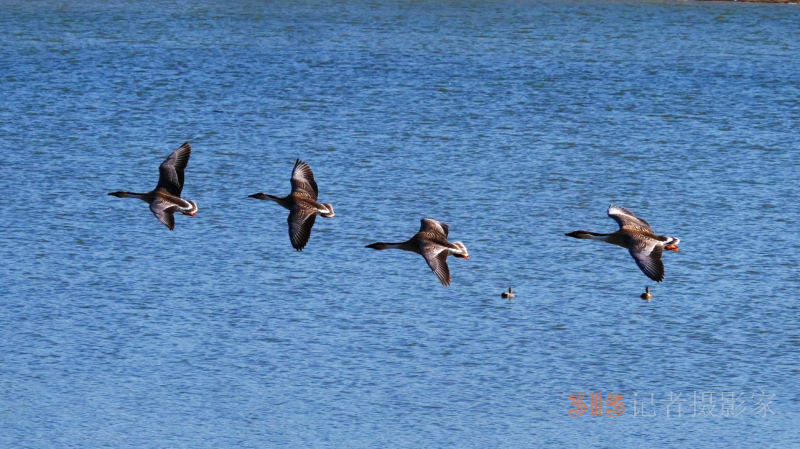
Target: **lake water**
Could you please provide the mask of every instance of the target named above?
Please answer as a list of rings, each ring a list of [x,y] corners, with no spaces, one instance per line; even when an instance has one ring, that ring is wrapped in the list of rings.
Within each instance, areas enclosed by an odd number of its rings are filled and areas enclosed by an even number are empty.
[[[800,288],[800,157],[800,5],[648,1],[211,2],[187,1],[139,2],[4,2],[0,9],[0,193],[0,447],[648,447],[792,446],[800,442],[800,308],[795,297]],[[609,233],[617,228],[605,211],[611,203],[632,209],[662,234],[681,238],[681,253],[665,253],[666,279],[659,285],[644,277],[625,249],[563,236],[578,229]],[[295,158],[310,162],[324,201],[335,204],[336,218],[317,220],[307,249],[298,253],[289,246],[284,208],[246,196],[258,192],[286,195]],[[178,216],[174,233],[158,222],[143,202],[107,196],[113,190],[148,191],[155,186],[160,162],[187,139],[193,146],[183,196],[199,203],[197,217]],[[377,252],[363,247],[375,241],[403,241],[415,233],[423,216],[450,224],[450,239],[465,242],[471,259],[449,258],[454,283],[444,290],[420,256],[399,251]],[[599,393],[623,392],[626,411],[619,417],[569,417],[571,392]],[[510,285],[519,293],[512,302],[499,297]],[[656,297],[647,303],[638,297],[648,284]]]

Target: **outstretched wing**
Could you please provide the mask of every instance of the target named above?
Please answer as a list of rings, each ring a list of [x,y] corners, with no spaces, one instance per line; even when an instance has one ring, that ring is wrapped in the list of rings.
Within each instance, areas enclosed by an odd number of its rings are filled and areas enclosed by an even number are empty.
[[[629,251],[636,263],[643,273],[651,279],[657,282],[663,281],[665,275],[665,271],[662,259],[663,248],[657,242],[646,239],[632,239]]]
[[[311,231],[316,219],[316,211],[311,209],[306,209],[299,207],[295,204],[291,209],[288,217],[289,235],[293,248],[300,252],[306,246],[310,238]]]
[[[445,247],[438,245],[427,243],[421,245],[421,251],[423,256],[431,269],[437,276],[444,287],[448,287],[451,282],[451,275],[446,261],[449,251]]]
[[[313,172],[307,163],[297,159],[296,163],[293,170],[291,179],[292,193],[299,192],[307,194],[316,200],[318,196],[318,188],[314,178]]]
[[[159,221],[168,227],[170,231],[174,230],[175,223],[173,214],[177,209],[177,205],[167,202],[157,198],[149,206],[151,211]]]
[[[446,239],[449,233],[449,226],[443,223],[433,219],[427,218],[423,218],[421,221],[421,226],[419,232],[423,232],[434,233],[442,234]]]
[[[608,209],[608,216],[616,221],[620,228],[627,227],[633,227],[645,230],[651,230],[649,223],[643,219],[636,217],[634,213],[624,208],[611,205]]]
[[[173,195],[180,197],[184,183],[184,170],[188,163],[191,153],[191,146],[187,141],[169,156],[159,167],[159,180],[156,189],[162,189]]]

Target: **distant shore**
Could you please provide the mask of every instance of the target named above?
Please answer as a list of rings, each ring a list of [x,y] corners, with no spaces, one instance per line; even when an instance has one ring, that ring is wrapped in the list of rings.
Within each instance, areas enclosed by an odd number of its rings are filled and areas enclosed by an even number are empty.
[[[798,0],[695,0],[698,1],[728,1],[749,2],[770,3],[797,3]]]

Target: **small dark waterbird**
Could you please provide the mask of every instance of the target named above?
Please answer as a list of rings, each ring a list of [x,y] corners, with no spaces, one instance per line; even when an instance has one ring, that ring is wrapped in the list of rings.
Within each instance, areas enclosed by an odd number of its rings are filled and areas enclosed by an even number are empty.
[[[137,198],[149,203],[151,211],[170,231],[174,230],[175,223],[173,213],[179,212],[185,215],[194,216],[198,209],[197,205],[194,201],[181,199],[181,195],[184,184],[184,171],[188,163],[191,153],[191,146],[187,141],[172,153],[159,167],[159,179],[155,189],[146,193],[137,193],[122,191],[114,192],[107,194],[121,198]]]
[[[513,290],[510,286],[508,292],[503,292],[501,295],[501,297],[506,298],[513,298],[516,296],[514,292],[513,294]]]
[[[451,242],[447,240],[449,232],[449,226],[434,219],[424,218],[421,222],[420,231],[407,241],[398,243],[378,242],[365,246],[376,250],[399,249],[416,253],[422,255],[431,269],[437,276],[444,287],[448,287],[451,282],[450,270],[446,260],[449,254],[459,258],[469,259],[468,250],[462,242]]]
[[[332,203],[318,203],[318,188],[312,170],[307,163],[297,159],[291,175],[291,193],[284,198],[263,193],[258,193],[248,196],[257,199],[274,201],[290,211],[288,218],[289,236],[293,248],[300,252],[307,245],[317,215],[332,219],[335,215]]]
[[[648,300],[649,300],[654,296],[650,293],[649,286],[647,286],[646,289],[645,293],[643,293],[640,295],[641,299]]]
[[[673,237],[668,237],[657,235],[653,232],[649,224],[643,219],[636,217],[634,213],[624,208],[611,205],[608,209],[608,216],[616,221],[620,228],[617,232],[609,234],[595,233],[581,230],[565,234],[565,235],[579,239],[586,239],[599,240],[626,248],[644,274],[654,281],[660,282],[664,279],[665,273],[662,257],[663,250],[670,250],[678,252],[678,245],[680,239]]]

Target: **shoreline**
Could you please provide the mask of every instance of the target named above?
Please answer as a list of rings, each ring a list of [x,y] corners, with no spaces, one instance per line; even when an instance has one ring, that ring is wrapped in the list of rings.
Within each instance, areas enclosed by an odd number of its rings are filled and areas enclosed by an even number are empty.
[[[713,1],[724,2],[742,2],[763,3],[773,3],[792,4],[797,3],[798,0],[696,0],[694,1],[709,2]]]

